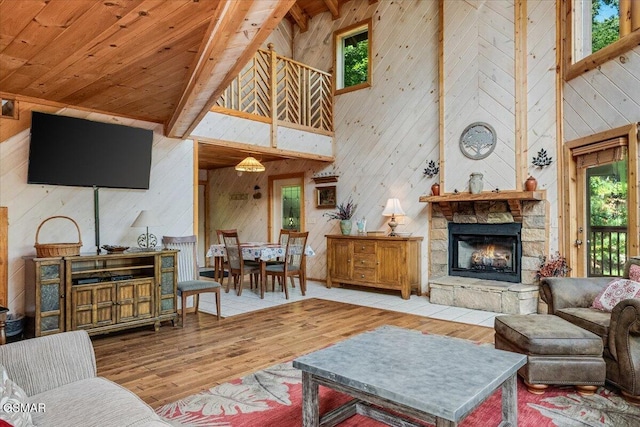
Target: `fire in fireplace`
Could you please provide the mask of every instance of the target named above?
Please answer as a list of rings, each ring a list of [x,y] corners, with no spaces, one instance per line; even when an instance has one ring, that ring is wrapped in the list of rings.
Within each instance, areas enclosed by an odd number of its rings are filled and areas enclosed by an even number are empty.
[[[521,281],[521,233],[522,223],[494,224],[469,224],[449,223],[449,275],[504,281],[517,283]]]

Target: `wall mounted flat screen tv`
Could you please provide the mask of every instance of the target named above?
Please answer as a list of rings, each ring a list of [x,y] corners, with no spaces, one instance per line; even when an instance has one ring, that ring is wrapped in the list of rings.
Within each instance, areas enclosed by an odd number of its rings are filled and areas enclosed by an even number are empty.
[[[149,189],[153,134],[151,130],[37,112],[32,112],[31,134],[27,183],[71,186],[140,189]]]

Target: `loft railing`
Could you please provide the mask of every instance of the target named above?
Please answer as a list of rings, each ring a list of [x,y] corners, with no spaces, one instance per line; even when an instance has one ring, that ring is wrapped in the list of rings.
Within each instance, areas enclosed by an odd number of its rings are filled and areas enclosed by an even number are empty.
[[[214,111],[226,112],[246,118],[333,135],[333,109],[332,82],[330,74],[293,60],[279,55],[273,50],[273,46],[269,45],[269,51],[259,50],[249,63],[223,93],[217,102]]]
[[[620,227],[614,226],[591,226],[589,236],[589,252],[588,256],[589,266],[589,276],[621,276],[623,273],[623,268],[627,258],[627,228],[624,226]]]

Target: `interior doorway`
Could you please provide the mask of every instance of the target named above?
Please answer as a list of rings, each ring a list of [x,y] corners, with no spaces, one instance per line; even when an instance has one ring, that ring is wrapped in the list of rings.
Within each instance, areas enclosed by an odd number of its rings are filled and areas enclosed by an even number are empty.
[[[304,173],[299,174],[277,175],[269,177],[269,241],[276,241],[278,237],[280,229],[285,229],[295,231],[304,231],[305,216],[304,209]]]
[[[197,233],[197,242],[198,266],[203,267],[211,267],[207,262],[206,253],[210,244],[209,231],[209,188],[208,181],[200,180],[198,184],[197,216],[198,220]]]

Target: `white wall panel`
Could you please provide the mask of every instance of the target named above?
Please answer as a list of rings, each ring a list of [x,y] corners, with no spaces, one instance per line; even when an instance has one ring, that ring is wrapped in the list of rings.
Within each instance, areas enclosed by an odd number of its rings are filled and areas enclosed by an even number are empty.
[[[181,235],[193,233],[193,142],[189,140],[179,140],[163,137],[161,125],[68,109],[62,109],[58,114],[150,129],[154,130],[150,190],[100,189],[100,244],[136,246],[137,236],[146,230],[129,227],[141,210],[153,210],[161,220],[163,226],[151,228],[150,232],[160,239],[162,235]],[[89,188],[27,184],[27,176],[29,145],[29,129],[0,143],[0,205],[8,207],[9,219],[9,306],[12,311],[22,311],[24,306],[24,256],[35,255],[34,246],[37,228],[43,220],[52,216],[61,215],[73,218],[79,225],[83,244],[81,252],[92,252],[96,250],[94,219],[93,189]],[[42,227],[39,237],[40,243],[64,242],[77,242],[77,232],[75,227],[69,220],[50,220]]]
[[[318,254],[309,261],[308,277],[325,278],[325,234],[340,232],[337,221],[327,221],[323,214],[327,210],[315,209],[313,173],[335,170],[339,177],[337,193],[339,203],[350,197],[358,204],[356,218],[366,217],[368,230],[388,230],[388,219],[381,214],[388,197],[399,197],[407,215],[399,228],[427,237],[426,204],[418,202],[418,198],[427,192],[434,180],[422,176],[428,160],[438,161],[438,2],[434,0],[384,1],[369,5],[368,0],[354,0],[342,7],[341,18],[333,21],[329,12],[314,17],[307,32],[295,34],[294,59],[325,71],[332,67],[332,34],[336,30],[371,17],[373,25],[373,66],[372,87],[340,95],[335,98],[335,130],[336,160],[333,165],[310,161],[284,161],[266,163],[267,173],[236,175],[232,169],[212,171],[210,181],[212,192],[212,228],[240,228],[243,240],[261,240],[266,238],[267,198],[251,199],[254,185],[259,185],[266,197],[267,176],[303,171],[305,175],[307,229],[310,233],[310,242]],[[250,197],[244,201],[229,200],[229,194],[246,191]],[[423,283],[426,283],[427,267],[426,256],[423,262]],[[426,243],[422,249],[426,255]]]
[[[312,153],[325,156],[333,156],[333,138],[329,136],[308,132],[290,128],[280,125],[277,129],[277,141],[278,149],[295,152],[306,153]]]
[[[515,95],[514,54],[515,44],[514,7],[512,1],[495,1],[475,0],[474,1],[444,2],[444,32],[445,138],[444,179],[446,192],[468,191],[468,180],[472,171],[484,174],[484,189],[515,189]],[[495,129],[498,141],[494,153],[482,160],[470,160],[462,154],[459,148],[460,135],[468,125],[475,122],[486,122]]]
[[[565,129],[565,140],[575,139],[611,129],[631,123],[640,121],[640,64],[640,47],[637,47],[623,55],[565,83],[565,115],[564,119]]]
[[[243,143],[250,143],[254,145],[265,147],[270,147],[270,139],[271,125],[266,123],[244,119],[224,114],[212,112],[208,112],[202,121],[199,123],[191,134],[192,137],[197,138],[215,139]]]
[[[549,203],[549,248],[552,252],[558,250],[558,217],[559,213],[558,196],[558,168],[559,163],[556,154],[557,136],[556,87],[556,59],[555,40],[556,34],[555,3],[544,0],[528,0],[527,5],[528,18],[527,23],[527,90],[528,154],[526,158],[528,166],[528,173],[538,179],[538,188],[546,190]],[[536,167],[531,163],[533,158],[541,149],[545,149],[554,161],[550,166],[543,168]]]

